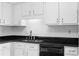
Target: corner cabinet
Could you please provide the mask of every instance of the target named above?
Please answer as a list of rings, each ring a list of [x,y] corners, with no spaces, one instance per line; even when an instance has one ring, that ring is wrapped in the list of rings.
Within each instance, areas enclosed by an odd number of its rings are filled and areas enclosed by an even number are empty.
[[[46,4],[45,8],[46,14],[45,12],[45,17],[46,21],[45,19],[46,23],[46,24],[51,25],[55,25],[53,24],[58,25],[56,24],[61,25],[59,24],[63,25],[66,24],[64,25],[68,25],[77,24],[78,20],[77,21],[78,15],[78,3],[76,2],[57,2],[59,3],[55,2],[46,2],[45,6]]]

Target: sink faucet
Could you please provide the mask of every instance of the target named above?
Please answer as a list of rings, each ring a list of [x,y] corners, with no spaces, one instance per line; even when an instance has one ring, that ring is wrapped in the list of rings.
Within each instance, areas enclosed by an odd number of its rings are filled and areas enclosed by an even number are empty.
[[[29,39],[31,40],[35,40],[35,36],[32,37],[32,29],[30,32]]]
[[[30,32],[29,38],[30,36],[31,41],[32,39],[32,29]]]

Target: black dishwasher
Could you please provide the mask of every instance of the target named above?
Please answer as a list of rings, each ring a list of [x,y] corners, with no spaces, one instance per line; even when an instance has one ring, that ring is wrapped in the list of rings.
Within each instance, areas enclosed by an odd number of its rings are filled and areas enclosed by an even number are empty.
[[[64,56],[64,47],[51,46],[47,45],[40,45],[40,56]]]

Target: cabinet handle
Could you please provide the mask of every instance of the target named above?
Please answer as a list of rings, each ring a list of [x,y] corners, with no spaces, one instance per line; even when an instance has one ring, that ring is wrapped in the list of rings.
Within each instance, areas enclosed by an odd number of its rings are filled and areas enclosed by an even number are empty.
[[[31,16],[31,11],[29,9],[29,14],[27,15]]]
[[[57,17],[57,22],[59,25],[59,19]]]
[[[58,17],[57,20],[58,22]]]
[[[33,15],[35,15],[35,11],[33,9]]]
[[[63,17],[62,19],[62,24],[63,22]]]

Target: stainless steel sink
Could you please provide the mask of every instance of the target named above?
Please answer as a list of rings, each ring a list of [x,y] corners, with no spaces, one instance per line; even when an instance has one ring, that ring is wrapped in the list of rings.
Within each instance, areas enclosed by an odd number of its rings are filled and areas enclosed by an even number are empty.
[[[42,40],[23,40],[26,42],[40,42],[40,43],[44,41]]]

